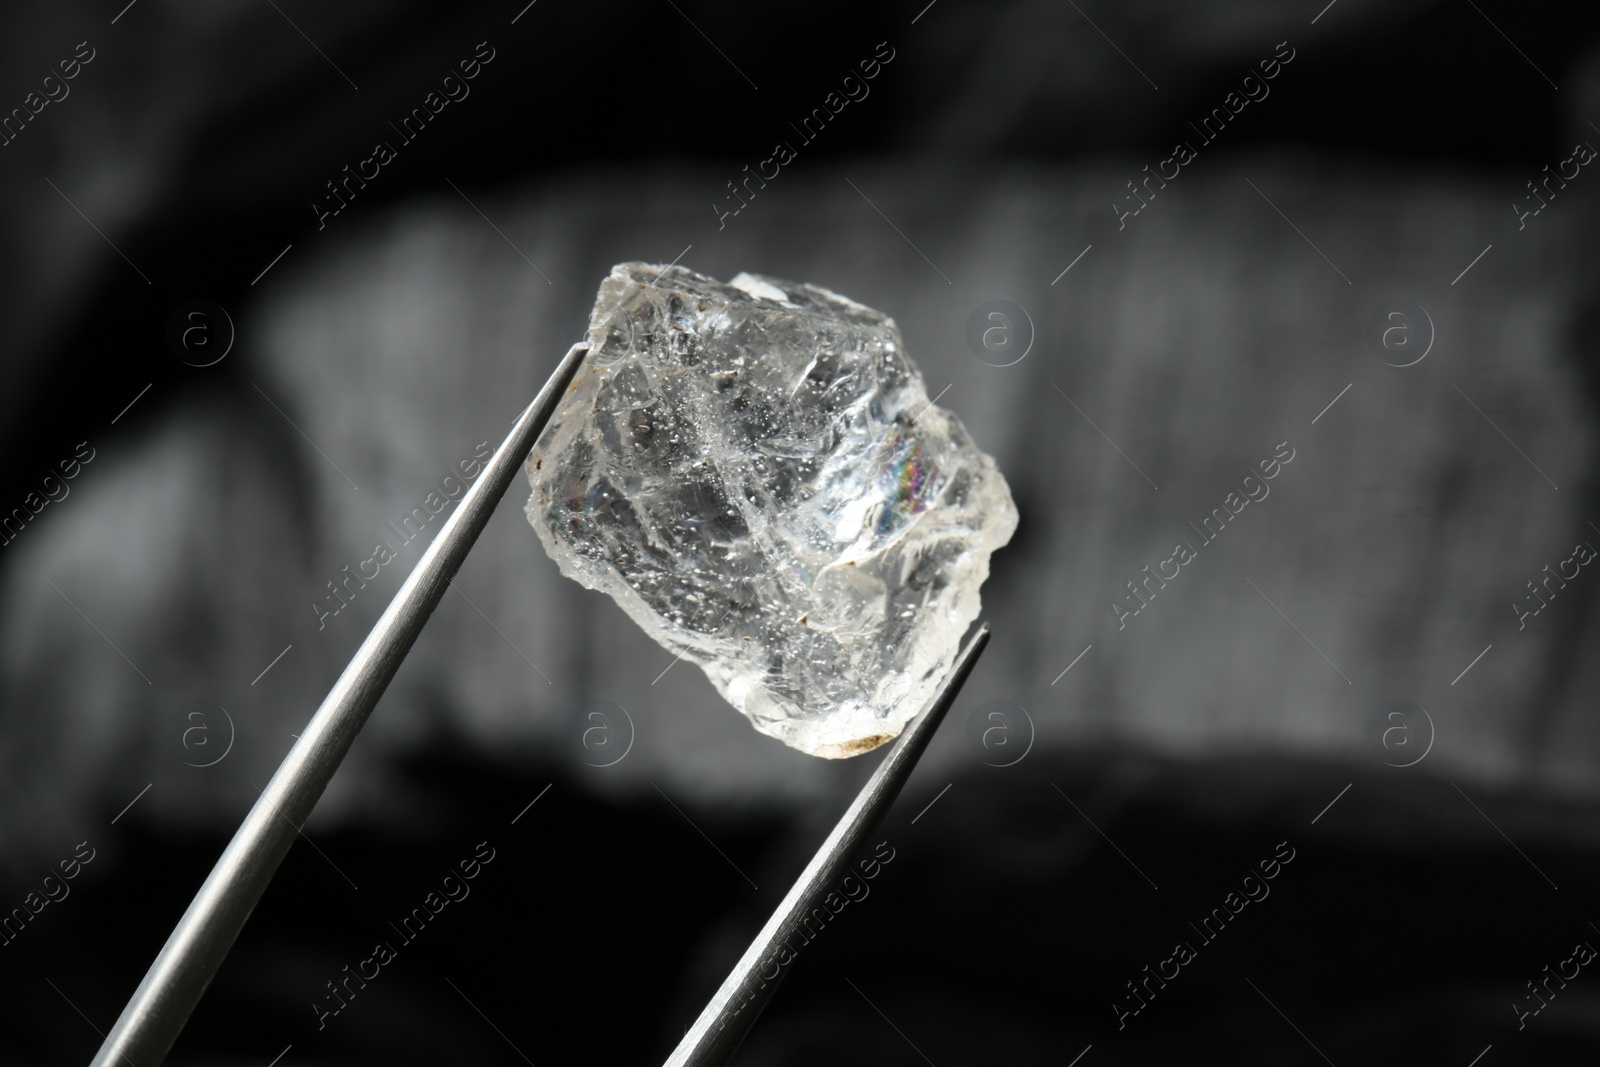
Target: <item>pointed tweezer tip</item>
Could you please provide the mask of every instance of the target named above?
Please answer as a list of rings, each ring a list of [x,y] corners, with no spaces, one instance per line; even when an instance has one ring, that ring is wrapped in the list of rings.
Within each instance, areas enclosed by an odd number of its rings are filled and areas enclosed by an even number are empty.
[[[719,1067],[731,1058],[744,1036],[774,992],[794,956],[785,939],[797,932],[838,880],[850,869],[851,861],[892,804],[979,659],[990,637],[990,626],[983,622],[962,648],[941,687],[925,709],[911,720],[869,779],[667,1061],[665,1067]]]

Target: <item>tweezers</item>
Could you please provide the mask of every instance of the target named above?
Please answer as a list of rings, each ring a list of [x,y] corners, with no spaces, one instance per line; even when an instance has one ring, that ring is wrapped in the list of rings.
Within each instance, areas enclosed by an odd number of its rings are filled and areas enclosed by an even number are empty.
[[[92,1067],[156,1067],[165,1059],[323,792],[564,396],[589,348],[584,342],[572,347],[510,431],[380,617],[260,795],[180,919],[92,1061]],[[700,1067],[727,1062],[782,978],[762,976],[775,946],[817,906],[894,800],[988,641],[988,627],[983,625],[961,651],[937,697],[906,728],[667,1063]]]

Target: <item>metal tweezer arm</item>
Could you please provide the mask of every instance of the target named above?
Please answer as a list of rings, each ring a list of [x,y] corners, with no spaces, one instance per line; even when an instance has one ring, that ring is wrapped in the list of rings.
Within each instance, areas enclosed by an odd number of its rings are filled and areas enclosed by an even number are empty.
[[[180,920],[95,1057],[93,1067],[157,1067],[169,1051],[339,765],[554,412],[588,350],[582,342],[572,347],[489,461],[481,478],[471,487],[388,606],[255,803]]]
[[[793,956],[786,939],[807,940],[801,926],[845,874],[858,849],[894,801],[988,642],[990,629],[984,623],[963,648],[941,690],[926,709],[908,725],[888,755],[878,767],[674,1051],[664,1067],[720,1067],[730,1059],[786,973]]]

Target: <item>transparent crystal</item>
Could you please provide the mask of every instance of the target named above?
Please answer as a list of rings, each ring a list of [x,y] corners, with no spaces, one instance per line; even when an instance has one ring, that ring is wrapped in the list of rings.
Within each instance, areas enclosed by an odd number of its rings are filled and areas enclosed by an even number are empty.
[[[761,731],[809,754],[838,758],[864,752],[894,737],[936,692],[978,611],[990,554],[1011,539],[1018,517],[1004,478],[955,417],[932,405],[892,318],[819,287],[741,273],[728,285],[681,267],[629,263],[616,266],[600,287],[588,335],[590,354],[529,458],[529,520],[564,575],[612,596],[668,652],[699,665],[722,695]]]

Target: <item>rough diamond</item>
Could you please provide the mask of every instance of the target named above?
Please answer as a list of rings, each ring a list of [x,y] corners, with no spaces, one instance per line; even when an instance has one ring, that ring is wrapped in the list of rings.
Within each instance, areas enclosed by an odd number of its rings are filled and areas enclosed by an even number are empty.
[[[669,653],[700,665],[718,691],[761,731],[809,754],[838,758],[866,751],[896,736],[938,689],[978,608],[991,553],[1009,541],[1018,517],[1004,478],[955,417],[933,404],[891,318],[822,288],[743,273],[726,284],[678,266],[617,265],[601,285],[588,332],[589,355],[529,458],[529,520],[564,575],[612,596]]]

